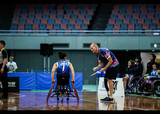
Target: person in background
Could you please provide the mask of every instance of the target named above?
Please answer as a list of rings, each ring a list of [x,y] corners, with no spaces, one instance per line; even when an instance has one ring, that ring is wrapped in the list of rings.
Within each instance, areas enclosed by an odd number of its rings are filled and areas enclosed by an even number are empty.
[[[17,67],[18,69],[16,62],[12,61],[14,60],[14,57],[12,56],[9,57],[9,62],[6,64],[9,72],[16,72]]]
[[[126,90],[127,81],[132,79],[133,77],[133,68],[132,61],[130,59],[128,62],[128,65],[125,69],[125,77],[123,78],[124,88],[125,92]]]
[[[2,81],[2,88],[3,86],[2,91],[3,93],[1,97],[0,98],[1,99],[8,99],[8,78],[7,74],[8,70],[6,65],[7,63],[8,54],[4,47],[5,47],[5,41],[1,40],[0,43],[0,77]]]
[[[150,57],[150,60],[147,64],[147,70],[145,74],[146,74],[150,75],[153,69],[152,65],[156,63],[155,61],[156,57],[154,54],[150,54],[149,59]]]
[[[135,59],[135,63],[133,65],[133,76],[136,77],[142,77],[143,70],[143,66],[141,62],[142,60],[140,56],[136,56]]]

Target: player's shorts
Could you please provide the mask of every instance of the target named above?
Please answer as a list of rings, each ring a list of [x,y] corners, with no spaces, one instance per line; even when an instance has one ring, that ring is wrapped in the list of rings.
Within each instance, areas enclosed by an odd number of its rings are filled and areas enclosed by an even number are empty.
[[[69,85],[69,81],[70,75],[68,74],[57,74],[57,85]]]
[[[119,64],[118,66],[109,68],[106,70],[106,73],[104,78],[111,79],[116,79],[117,75],[119,72]]]
[[[152,82],[152,80],[150,79],[159,78],[160,78],[160,77],[156,76],[147,76],[148,80],[147,79],[146,83],[151,84]]]

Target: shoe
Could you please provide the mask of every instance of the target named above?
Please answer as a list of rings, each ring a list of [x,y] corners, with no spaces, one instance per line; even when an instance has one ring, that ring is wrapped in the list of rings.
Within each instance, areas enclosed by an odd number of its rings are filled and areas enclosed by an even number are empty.
[[[105,99],[103,99],[100,101],[107,102],[112,102],[113,100],[113,98],[109,98],[109,97]]]
[[[110,97],[106,97],[102,99],[100,100],[102,101],[109,98]]]

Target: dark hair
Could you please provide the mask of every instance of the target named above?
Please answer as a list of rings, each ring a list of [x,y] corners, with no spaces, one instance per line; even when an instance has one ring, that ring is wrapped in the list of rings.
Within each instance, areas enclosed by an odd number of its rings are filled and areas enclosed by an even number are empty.
[[[5,41],[1,40],[0,39],[0,43],[4,45],[5,47]]]
[[[141,63],[142,59],[140,56],[136,56],[135,59],[138,59],[138,62]]]
[[[159,64],[155,63],[151,66],[156,65],[156,68],[159,69]]]
[[[154,62],[156,58],[155,54],[149,54],[152,55],[153,59]]]
[[[66,53],[60,52],[59,52],[58,51],[59,59],[65,59],[63,58],[67,56]]]

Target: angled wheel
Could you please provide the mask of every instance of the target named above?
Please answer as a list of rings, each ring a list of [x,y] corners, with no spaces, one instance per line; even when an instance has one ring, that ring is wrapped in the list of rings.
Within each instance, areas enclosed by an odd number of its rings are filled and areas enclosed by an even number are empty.
[[[54,85],[54,83],[52,83],[52,85],[47,96],[46,101],[48,102],[50,96],[52,92]]]
[[[155,80],[154,82],[153,80],[152,86],[152,90],[155,95],[159,97],[160,97],[160,80]]]
[[[78,102],[79,102],[79,97],[75,87],[73,82],[72,81],[72,86],[75,94]]]

